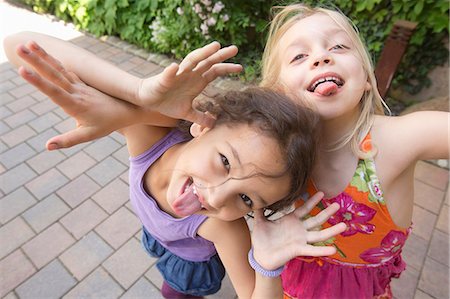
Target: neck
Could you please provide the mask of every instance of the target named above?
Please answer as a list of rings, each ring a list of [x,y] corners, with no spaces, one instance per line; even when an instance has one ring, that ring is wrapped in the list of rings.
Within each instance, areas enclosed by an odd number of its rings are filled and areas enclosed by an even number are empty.
[[[333,146],[345,136],[349,134],[355,127],[359,116],[359,114],[355,113],[350,117],[340,117],[328,120],[322,120],[322,149],[328,149]]]

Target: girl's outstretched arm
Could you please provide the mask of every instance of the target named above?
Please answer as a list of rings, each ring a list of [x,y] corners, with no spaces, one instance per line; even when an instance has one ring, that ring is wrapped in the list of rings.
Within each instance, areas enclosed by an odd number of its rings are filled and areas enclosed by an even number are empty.
[[[219,76],[242,71],[242,66],[235,64],[222,62],[236,55],[238,49],[234,46],[221,48],[219,43],[214,42],[192,52],[183,60],[179,66],[175,64],[171,66],[158,76],[142,79],[128,73],[87,51],[71,43],[47,35],[30,32],[21,32],[7,37],[4,41],[4,46],[8,59],[17,66],[22,65],[32,65],[37,72],[41,72],[41,65],[33,63],[30,59],[31,55],[25,55],[24,49],[27,49],[47,64],[52,66],[55,71],[60,73],[71,72],[76,74],[81,81],[112,96],[140,106],[153,105],[158,105],[175,95],[189,101],[189,105],[184,105],[190,109],[184,112],[182,116],[172,113],[174,109],[166,109],[166,115],[176,118],[182,118],[201,123],[204,116],[192,108],[192,100],[212,81]],[[171,74],[175,71],[182,79],[174,83],[167,74]]]

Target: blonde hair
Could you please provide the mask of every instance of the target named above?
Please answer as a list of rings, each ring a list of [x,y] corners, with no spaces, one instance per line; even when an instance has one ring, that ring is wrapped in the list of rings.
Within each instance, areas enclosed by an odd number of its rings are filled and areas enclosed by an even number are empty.
[[[354,129],[344,136],[335,144],[331,150],[339,149],[350,142],[352,150],[358,157],[366,157],[367,153],[362,152],[360,148],[360,144],[369,131],[373,123],[375,114],[379,114],[384,115],[384,108],[389,109],[379,94],[374,73],[373,63],[367,50],[363,43],[358,30],[351,20],[338,10],[333,10],[321,7],[312,7],[302,4],[292,4],[287,6],[274,6],[271,11],[273,15],[264,52],[262,59],[262,78],[260,86],[269,88],[282,89],[283,85],[279,80],[281,68],[280,56],[277,51],[280,40],[287,31],[297,22],[309,16],[317,14],[323,14],[329,17],[348,35],[354,46],[359,56],[363,68],[367,75],[367,79],[371,86],[371,89],[365,92],[361,99],[359,104],[360,114],[355,125]],[[372,150],[371,157],[376,153]]]

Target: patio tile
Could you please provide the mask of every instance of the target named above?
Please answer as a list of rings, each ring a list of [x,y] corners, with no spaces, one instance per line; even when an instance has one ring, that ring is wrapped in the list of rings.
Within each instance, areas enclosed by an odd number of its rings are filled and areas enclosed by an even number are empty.
[[[60,259],[67,268],[73,274],[77,280],[81,280],[98,266],[109,256],[113,253],[113,249],[94,232],[91,232],[84,237],[61,255]]]
[[[38,233],[49,226],[70,211],[70,209],[59,197],[54,194],[52,194],[41,201],[33,207],[26,211],[22,216],[31,227]]]
[[[134,235],[141,227],[140,221],[137,218],[137,217],[128,210],[126,208],[122,207],[113,214],[96,228],[95,231],[104,239],[114,248],[117,249]]]
[[[13,88],[9,90],[9,93],[13,95],[14,97],[19,98],[26,95],[36,91],[36,88],[33,86],[29,84],[23,84],[23,85]],[[19,78],[15,78],[17,79],[12,81],[16,83],[16,84],[25,83],[21,77]]]
[[[394,297],[399,299],[408,298],[413,298],[418,283],[420,272],[411,267],[409,268],[407,268],[401,275],[399,279],[393,279],[391,283],[392,290]]]
[[[449,298],[449,286],[448,282],[449,272],[449,267],[441,263],[430,258],[427,258],[421,275],[418,287],[423,291],[433,297],[438,298]]]
[[[419,271],[421,270],[427,254],[428,248],[429,243],[425,240],[417,236],[416,234],[412,233],[408,238],[402,252],[405,261],[408,267],[412,267]]]
[[[42,269],[21,285],[16,290],[16,292],[21,299],[38,299],[36,298],[55,299],[60,298],[69,290],[76,285],[76,281],[64,268],[58,260],[56,260],[51,263]]]
[[[413,233],[428,241],[431,239],[432,232],[437,219],[436,215],[418,206],[414,206],[412,221],[413,223]]]
[[[40,200],[57,190],[61,187],[68,182],[68,179],[55,169],[50,169],[50,170],[42,174],[25,185],[33,194],[35,196]]]
[[[415,171],[415,178],[420,180],[425,183],[426,183],[443,191],[446,190],[448,183],[449,179],[449,175],[448,170],[441,168],[429,163],[423,161],[419,161],[416,166]]]
[[[0,199],[0,223],[3,224],[11,220],[36,203],[36,201],[32,195],[25,189],[22,187],[4,197]]]
[[[4,102],[1,103],[5,103],[9,102],[6,106],[12,111],[16,113],[23,110],[27,112],[25,113],[30,113],[30,115],[33,115],[33,118],[37,116],[29,110],[25,110],[38,102],[35,99],[28,95],[25,96],[17,99],[11,96],[10,95],[11,99],[6,98]],[[4,99],[2,96],[2,101]]]
[[[61,253],[71,246],[75,241],[75,240],[59,223],[55,223],[34,238],[21,247],[26,254],[39,269],[41,268],[55,258]]]
[[[54,125],[60,122],[61,120],[57,115],[51,112],[44,114],[29,122],[28,121],[28,125],[32,127],[36,132],[41,132],[52,127]]]
[[[36,177],[36,173],[28,166],[23,163],[12,169],[10,169],[0,175],[0,189],[6,194],[23,185],[35,177]]]
[[[30,107],[31,112],[32,111],[36,114],[41,116],[53,110],[59,106],[55,104],[52,100],[48,99],[45,95],[40,99],[45,99]],[[31,95],[35,96],[36,92]],[[39,92],[39,94],[43,94],[41,93]]]
[[[145,298],[160,299],[164,299],[161,294],[158,288],[157,288],[150,282],[146,279],[142,277],[139,280],[127,290],[120,298],[121,299],[132,299]]]
[[[7,293],[11,291],[36,272],[36,270],[27,258],[20,250],[17,250],[5,258],[0,261],[0,273],[3,273],[0,276],[0,297],[3,298]]]
[[[100,161],[104,159],[111,154],[117,150],[121,145],[113,139],[109,137],[106,137],[95,141],[85,148],[84,150],[89,156],[93,157],[96,161]]]
[[[77,206],[83,202],[91,196],[100,189],[100,186],[97,184],[90,178],[83,174],[78,177],[72,180],[63,187],[56,192],[58,196],[60,196],[67,204],[73,208]]]
[[[10,253],[16,250],[35,235],[28,225],[26,224],[24,220],[18,217],[0,227],[0,241],[2,245],[0,248],[0,259],[1,259]]]
[[[10,127],[14,129],[22,125],[26,124],[37,117],[36,115],[29,110],[23,110],[10,116],[5,118],[3,121]]]
[[[1,136],[1,140],[11,148],[27,140],[36,135],[36,132],[27,125],[23,125],[21,126],[16,128],[6,133]]]
[[[450,266],[449,259],[449,235],[438,230],[434,230],[430,245],[429,251],[428,255],[435,260],[440,262],[442,265],[446,265],[448,267]]]
[[[115,177],[119,175],[127,169],[123,164],[119,162],[115,159],[111,157],[108,157],[87,171],[87,174],[99,184],[102,186],[104,186],[114,179]]]
[[[96,164],[96,161],[85,153],[84,151],[80,151],[59,164],[57,167],[61,172],[65,174],[68,178],[73,179],[83,173]]]
[[[418,180],[415,180],[414,187],[414,203],[429,211],[433,212],[434,214],[438,214],[444,199],[444,191],[437,188],[429,185]]]
[[[100,223],[107,218],[108,214],[104,212],[101,208],[90,199],[88,199],[83,203],[61,219],[60,221],[64,226],[68,230],[72,233],[74,237],[78,239],[82,238],[85,234],[92,230]]]
[[[436,228],[448,234],[450,233],[449,224],[449,207],[446,203],[442,208],[439,215],[437,225],[436,223]]]
[[[123,288],[127,289],[137,281],[152,265],[156,259],[150,257],[144,250],[139,242],[132,238],[103,263],[103,267],[121,284]]]
[[[37,153],[30,147],[30,146],[25,143],[19,143],[19,144],[8,150],[0,154],[0,161],[7,169],[11,169],[19,164],[24,162]]]
[[[42,151],[42,152],[38,154],[27,160],[27,164],[35,171],[39,174],[49,170],[51,168],[56,166],[57,165],[66,158],[65,156],[58,151]]]
[[[103,188],[98,192],[92,196],[92,199],[100,205],[104,209],[110,214],[114,212],[129,200],[129,190],[128,185],[119,179],[116,179],[110,183]]]
[[[113,298],[118,298],[124,291],[120,286],[106,271],[101,268],[97,268],[94,272],[87,277],[75,286],[72,290],[62,297],[64,299],[94,298],[98,299],[102,298],[106,299]]]

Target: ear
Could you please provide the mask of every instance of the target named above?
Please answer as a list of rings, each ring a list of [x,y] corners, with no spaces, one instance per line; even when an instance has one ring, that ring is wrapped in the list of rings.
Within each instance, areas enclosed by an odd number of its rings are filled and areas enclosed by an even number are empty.
[[[365,87],[365,91],[370,91],[372,87],[369,81],[367,81]]]
[[[211,129],[209,127],[201,126],[200,124],[194,123],[193,123],[190,128],[190,132],[193,137],[198,137],[202,135]]]

